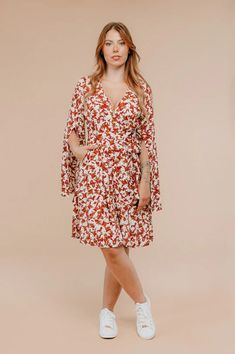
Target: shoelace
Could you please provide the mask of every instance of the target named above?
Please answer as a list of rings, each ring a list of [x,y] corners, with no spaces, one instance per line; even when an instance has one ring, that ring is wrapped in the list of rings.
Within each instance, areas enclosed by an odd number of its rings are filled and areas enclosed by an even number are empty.
[[[114,319],[112,315],[107,311],[106,310],[103,314],[102,319],[103,320],[105,324],[104,325],[105,327],[109,327],[113,328],[114,326]]]
[[[151,316],[145,311],[144,310],[142,307],[138,307],[137,310],[138,322],[141,326],[142,328],[145,327],[151,327],[153,324]]]

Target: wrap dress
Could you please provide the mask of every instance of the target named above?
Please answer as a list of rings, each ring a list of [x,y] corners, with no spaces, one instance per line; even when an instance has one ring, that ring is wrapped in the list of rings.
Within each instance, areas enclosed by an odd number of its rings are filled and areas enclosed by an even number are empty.
[[[152,90],[148,83],[141,79],[140,83],[144,90],[145,96],[145,106],[149,117],[145,123],[141,119],[141,113],[137,94],[129,87],[114,110],[110,100],[106,95],[102,85],[99,80],[94,94],[85,98],[85,94],[89,91],[91,86],[88,75],[84,75],[77,81],[70,104],[64,131],[61,168],[61,196],[73,195],[72,237],[79,239],[82,244],[107,248],[122,246],[128,247],[147,246],[154,238],[152,219],[152,212],[162,210],[162,204],[160,196],[159,171],[156,141],[156,127],[154,121]],[[144,139],[150,163],[150,180],[151,200],[145,207],[137,211],[137,204],[139,198],[138,187],[141,178],[140,157],[142,140]],[[97,144],[95,148],[87,151],[85,157],[80,161],[73,155],[68,142],[69,135],[74,130],[81,145]]]

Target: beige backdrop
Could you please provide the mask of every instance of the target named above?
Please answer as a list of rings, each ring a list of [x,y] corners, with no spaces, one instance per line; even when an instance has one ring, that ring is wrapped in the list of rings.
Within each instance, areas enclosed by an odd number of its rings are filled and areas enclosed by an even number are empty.
[[[65,353],[69,352],[106,353],[130,353],[130,349],[137,353],[185,353],[189,354],[232,352],[232,331],[234,287],[232,281],[234,266],[234,182],[235,178],[234,155],[234,118],[231,45],[234,2],[213,0],[106,1],[47,0],[29,1],[6,0],[1,2],[0,34],[1,38],[1,188],[1,344],[3,353]],[[116,310],[120,333],[116,339],[108,341],[98,337],[98,315],[102,299],[104,260],[99,249],[81,245],[79,241],[71,238],[72,196],[67,199],[60,196],[60,168],[63,132],[69,104],[76,81],[83,75],[93,71],[95,48],[100,31],[109,21],[122,21],[130,30],[141,58],[140,69],[153,88],[159,159],[160,179],[163,211],[154,214],[155,240],[149,247],[131,250],[130,254],[140,275],[144,288],[150,296],[158,330],[157,337],[151,341],[140,340],[135,331],[135,317],[133,301],[122,291]]]

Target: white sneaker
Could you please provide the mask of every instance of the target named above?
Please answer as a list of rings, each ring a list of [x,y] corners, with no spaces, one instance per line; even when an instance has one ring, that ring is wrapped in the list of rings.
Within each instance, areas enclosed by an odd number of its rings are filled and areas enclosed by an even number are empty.
[[[143,303],[135,303],[136,317],[136,326],[137,332],[139,336],[145,339],[151,339],[155,336],[156,332],[156,328],[151,312],[151,305],[149,297],[146,294],[145,297],[147,301]]]
[[[103,338],[113,338],[117,336],[118,330],[117,324],[116,321],[116,317],[113,311],[112,311],[107,308],[102,308],[100,311],[99,318],[100,324],[99,331],[99,335]]]

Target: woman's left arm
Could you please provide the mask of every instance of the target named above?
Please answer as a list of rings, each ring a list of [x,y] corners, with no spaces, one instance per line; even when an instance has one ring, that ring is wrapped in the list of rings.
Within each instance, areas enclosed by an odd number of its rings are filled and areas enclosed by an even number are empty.
[[[151,193],[150,192],[150,162],[148,158],[148,151],[145,145],[145,143],[142,139],[141,146],[140,160],[141,174],[141,178],[139,186],[139,195],[140,197],[138,205],[137,210],[139,210],[143,207],[150,202]]]
[[[153,100],[151,87],[146,83],[144,87],[145,95],[145,106],[147,113],[146,119],[142,120],[140,124],[141,152],[140,156],[141,170],[141,179],[139,185],[139,192],[140,200],[138,205],[139,209],[149,202],[150,202],[151,211],[157,211],[162,210],[162,205],[160,193],[160,180],[159,176],[158,155],[157,149],[156,128],[154,117]]]

